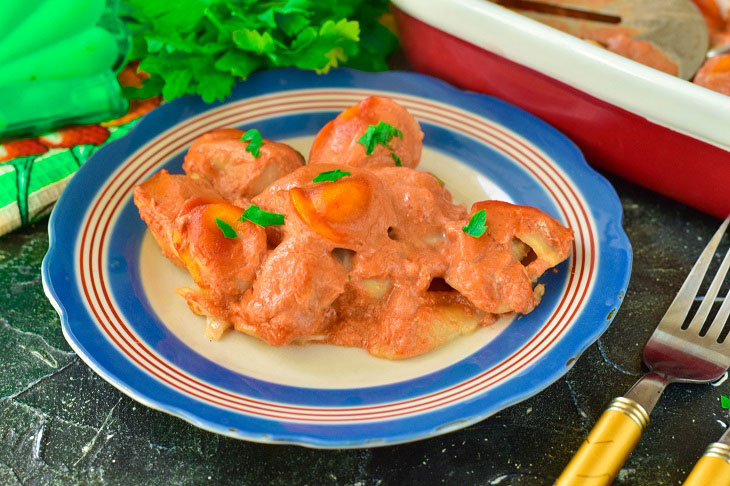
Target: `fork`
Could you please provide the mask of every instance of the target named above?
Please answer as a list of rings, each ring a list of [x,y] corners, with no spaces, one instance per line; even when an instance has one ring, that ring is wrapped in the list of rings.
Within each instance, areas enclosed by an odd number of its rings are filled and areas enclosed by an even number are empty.
[[[687,327],[683,329],[683,324],[730,220],[729,215],[706,246],[662,319],[644,347],[643,358],[649,370],[625,395],[612,400],[570,462],[556,481],[555,486],[602,486],[609,485],[638,442],[649,421],[650,414],[667,385],[674,382],[695,383],[707,383],[720,378],[730,365],[730,339],[719,339],[730,314],[730,291],[705,334],[701,333],[730,265],[730,249],[726,254],[697,311]]]
[[[707,447],[704,454],[696,464],[683,484],[683,486],[706,486],[711,485],[715,486],[726,485],[730,485],[730,429],[728,429],[718,441]]]

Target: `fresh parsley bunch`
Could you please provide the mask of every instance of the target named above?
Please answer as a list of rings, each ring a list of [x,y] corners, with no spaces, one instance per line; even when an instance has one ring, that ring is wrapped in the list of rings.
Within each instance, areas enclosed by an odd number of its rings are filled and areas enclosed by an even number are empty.
[[[140,60],[139,69],[151,75],[141,88],[125,88],[125,95],[130,98],[144,99],[161,94],[167,101],[189,94],[198,94],[208,103],[228,97],[236,80],[243,79],[256,70],[290,66],[324,72],[340,64],[368,71],[387,70],[386,57],[397,48],[397,38],[378,21],[388,8],[388,0],[283,0],[279,1],[235,0],[121,0],[121,13],[132,34],[133,44],[130,60]]]

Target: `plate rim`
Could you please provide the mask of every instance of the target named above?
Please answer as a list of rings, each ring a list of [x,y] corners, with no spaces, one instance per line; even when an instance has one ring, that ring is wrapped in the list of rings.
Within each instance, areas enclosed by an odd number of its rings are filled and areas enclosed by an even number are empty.
[[[491,403],[480,410],[452,423],[439,425],[428,430],[422,430],[379,439],[369,440],[323,437],[311,433],[295,432],[274,436],[270,434],[248,433],[240,428],[230,429],[214,420],[209,420],[159,397],[149,396],[148,390],[139,390],[100,364],[75,333],[71,323],[72,313],[62,304],[54,287],[54,277],[51,272],[52,263],[59,250],[58,244],[62,227],[58,222],[70,199],[65,190],[52,212],[49,224],[49,249],[42,263],[42,278],[44,290],[60,317],[64,336],[74,350],[92,370],[125,394],[147,406],[181,418],[198,427],[235,438],[271,444],[293,444],[317,448],[363,448],[398,444],[440,435],[468,426],[538,393],[567,373],[587,347],[598,339],[609,326],[616,312],[599,325],[594,326],[592,332],[586,332],[583,339],[572,342],[569,363],[553,367],[549,373],[542,372],[537,383],[513,393],[507,398]],[[599,185],[607,197],[602,212],[615,216],[609,223],[619,241],[617,245],[626,252],[626,267],[614,308],[619,309],[630,278],[633,256],[630,243],[622,227],[623,211],[616,191],[603,176],[588,166],[582,154],[575,144],[556,129],[526,112],[493,97],[463,91],[435,78],[410,72],[392,71],[381,73],[367,73],[346,69],[333,70],[339,76],[350,80],[355,84],[345,84],[338,78],[331,87],[367,88],[367,82],[374,77],[389,78],[396,82],[404,81],[437,85],[452,96],[486,98],[496,106],[508,106],[510,110],[518,110],[532,122],[537,123],[565,141],[572,148],[577,163],[593,177],[591,182]],[[300,70],[284,69],[256,73],[254,77],[284,79],[288,76],[317,76]],[[548,351],[515,376],[525,376],[551,358],[552,350]],[[101,159],[117,143],[112,143],[98,151],[92,158]],[[248,97],[235,95],[225,102],[211,105],[210,109]],[[145,117],[132,130],[140,130],[155,117]],[[188,97],[159,107],[158,111],[173,104],[185,104],[192,99]],[[606,247],[602,243],[596,253],[597,261]],[[316,89],[322,86],[309,85],[291,89]],[[245,81],[235,89],[245,89]],[[451,104],[448,100],[435,99],[442,103]],[[74,243],[78,243],[78,234],[72,237]],[[193,112],[188,116],[197,116],[202,112]],[[409,90],[395,90],[408,95]],[[82,166],[80,171],[89,166],[88,162]],[[290,423],[280,419],[272,422]],[[90,317],[84,308],[81,313]],[[598,289],[590,290],[590,297]],[[168,123],[159,133],[165,132]],[[127,360],[127,365],[136,366]],[[565,341],[565,335],[558,342]],[[478,394],[472,400],[480,399]],[[579,312],[586,310],[584,305]],[[163,112],[156,117],[165,116]],[[599,233],[597,240],[602,241]]]

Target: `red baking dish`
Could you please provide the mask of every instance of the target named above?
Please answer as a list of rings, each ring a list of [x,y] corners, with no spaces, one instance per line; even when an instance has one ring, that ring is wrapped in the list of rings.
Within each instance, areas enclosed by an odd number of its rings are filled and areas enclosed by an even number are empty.
[[[396,17],[401,33],[403,47],[411,65],[415,70],[436,76],[460,87],[492,95],[519,106],[552,124],[573,139],[584,152],[589,163],[723,219],[730,211],[730,98],[624,58],[484,0],[394,0]]]

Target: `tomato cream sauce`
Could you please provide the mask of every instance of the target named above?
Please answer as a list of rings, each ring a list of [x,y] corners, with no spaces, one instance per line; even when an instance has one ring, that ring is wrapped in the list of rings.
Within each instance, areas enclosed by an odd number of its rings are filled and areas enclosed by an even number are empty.
[[[400,359],[420,355],[454,338],[495,322],[501,313],[530,313],[539,302],[545,289],[535,281],[544,271],[569,257],[573,232],[537,209],[495,201],[478,202],[470,209],[452,202],[450,193],[435,176],[415,169],[421,157],[423,135],[417,122],[404,108],[388,98],[371,97],[350,108],[328,123],[316,137],[307,164],[293,148],[264,139],[257,157],[241,139],[243,132],[231,129],[209,132],[193,144],[184,161],[185,175],[170,175],[164,170],[134,189],[134,200],[167,259],[188,270],[198,287],[178,290],[193,312],[208,317],[208,337],[218,340],[229,327],[256,337],[274,346],[315,342],[363,348],[379,358]],[[261,225],[251,215],[254,210],[283,216],[283,224]],[[465,230],[478,212],[485,220],[479,234]]]

